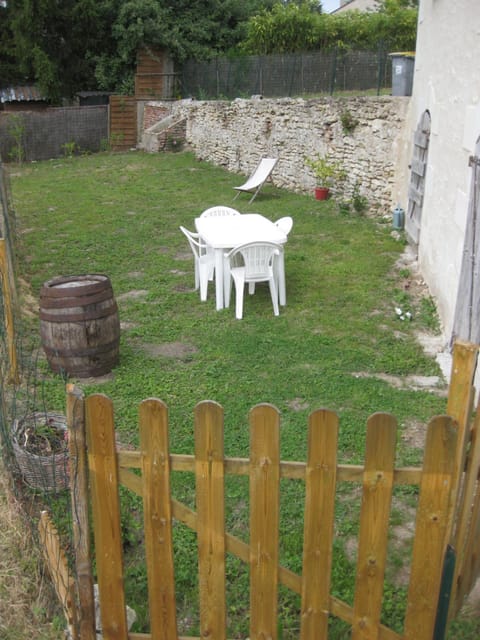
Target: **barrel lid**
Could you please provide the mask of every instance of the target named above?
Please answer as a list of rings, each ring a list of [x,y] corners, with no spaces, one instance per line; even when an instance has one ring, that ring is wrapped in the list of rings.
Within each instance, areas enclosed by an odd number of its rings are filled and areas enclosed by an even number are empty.
[[[110,289],[111,285],[109,278],[104,274],[86,274],[82,275],[60,276],[43,283],[40,294],[42,296],[53,297],[57,296],[64,297],[67,291],[73,289],[79,293],[84,294],[89,294],[104,290],[106,286]]]

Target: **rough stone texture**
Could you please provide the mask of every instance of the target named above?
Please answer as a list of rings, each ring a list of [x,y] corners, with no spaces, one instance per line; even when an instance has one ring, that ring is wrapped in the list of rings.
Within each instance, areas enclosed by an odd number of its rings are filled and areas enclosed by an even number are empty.
[[[305,100],[301,98],[267,99],[237,99],[233,101],[205,101],[185,100],[173,102],[146,102],[144,112],[144,129],[155,127],[155,122],[169,114],[176,119],[186,118],[186,140],[198,158],[224,167],[230,171],[249,175],[262,156],[280,158],[272,178],[276,186],[302,193],[311,193],[315,184],[314,176],[305,163],[305,158],[327,153],[334,159],[341,162],[347,174],[346,193],[351,195],[356,184],[360,194],[367,197],[370,206],[388,213],[394,204],[393,191],[398,146],[403,144],[404,124],[409,101],[389,96],[382,97],[322,98]],[[352,131],[346,133],[342,125],[342,115],[347,112],[356,123]],[[153,147],[145,143],[145,134],[141,147]]]

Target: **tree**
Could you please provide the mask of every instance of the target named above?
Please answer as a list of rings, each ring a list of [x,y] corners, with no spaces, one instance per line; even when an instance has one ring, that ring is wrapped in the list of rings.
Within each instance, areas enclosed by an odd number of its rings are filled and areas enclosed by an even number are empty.
[[[315,36],[316,23],[319,16],[316,12],[312,11],[311,3],[303,3],[299,5],[293,2],[286,4],[277,3],[270,12],[265,10],[249,20],[247,27],[247,36],[244,43],[245,52],[260,54],[295,52],[312,48]]]
[[[0,87],[6,87],[17,79],[18,75],[17,67],[14,52],[15,50],[13,33],[11,27],[11,21],[10,17],[11,11],[8,5],[0,3]]]
[[[251,18],[247,25],[247,34],[243,46],[245,53],[255,54],[299,52],[339,47],[343,48],[376,49],[380,41],[391,50],[411,50],[415,48],[417,17],[417,11],[409,0],[383,0],[377,12],[352,10],[338,15],[322,14],[312,10],[312,4],[308,2],[298,5],[294,3],[285,4],[277,3],[272,10],[266,10]]]
[[[7,41],[13,45],[13,75],[34,81],[53,103],[63,98],[73,96],[78,90],[98,88],[126,92],[131,91],[137,50],[145,45],[166,48],[178,62],[190,57],[205,59],[235,48],[244,37],[244,27],[249,17],[262,9],[273,7],[272,0],[63,0],[8,0],[9,23],[2,23],[0,30],[2,37],[1,51],[5,50]]]
[[[94,68],[94,57],[98,47],[105,45],[105,25],[102,21],[98,3],[93,0],[63,0],[59,3],[55,0],[9,0],[10,23],[15,45],[14,49],[18,75],[25,77],[35,82],[46,96],[53,102],[57,102],[63,97],[70,97],[81,88],[91,88]]]

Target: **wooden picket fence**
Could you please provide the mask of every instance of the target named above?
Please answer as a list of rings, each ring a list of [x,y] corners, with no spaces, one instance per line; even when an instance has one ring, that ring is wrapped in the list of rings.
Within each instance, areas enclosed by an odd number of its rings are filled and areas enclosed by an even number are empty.
[[[396,419],[389,414],[377,413],[368,418],[364,466],[340,465],[337,458],[338,418],[334,412],[321,409],[310,414],[308,428],[308,454],[306,463],[280,460],[280,414],[274,406],[263,403],[250,409],[250,458],[226,458],[223,446],[223,408],[210,400],[197,404],[194,418],[195,454],[177,455],[170,451],[168,411],[163,401],[147,398],[139,407],[140,450],[120,451],[116,445],[112,400],[99,394],[84,398],[79,390],[69,385],[67,396],[67,415],[71,432],[70,439],[71,464],[79,628],[78,639],[95,640],[88,514],[88,484],[90,489],[103,636],[107,640],[194,640],[178,634],[172,530],[174,521],[182,522],[197,533],[198,551],[200,638],[223,640],[227,637],[226,554],[234,554],[248,565],[250,578],[250,640],[277,639],[279,584],[300,595],[299,639],[327,640],[329,617],[336,616],[351,626],[351,639],[428,640],[441,637],[441,622],[455,614],[479,573],[479,490],[480,448],[478,435],[479,410],[472,425],[473,380],[478,347],[467,344],[456,344],[446,416],[436,416],[428,423],[423,468],[399,468],[395,467]],[[401,635],[381,623],[381,618],[392,493],[395,485],[418,485],[419,493],[405,617]],[[127,626],[119,494],[120,484],[143,497],[145,552],[149,595],[150,633],[129,633]],[[362,495],[353,606],[331,594],[331,579],[336,488],[339,482],[362,483]],[[303,540],[303,569],[300,575],[281,565],[279,552],[280,482],[284,477],[305,481]],[[225,477],[230,474],[249,476],[250,531],[248,544],[225,529]],[[171,472],[194,472],[196,487],[195,511],[171,496]],[[451,586],[445,592],[445,557],[453,548],[458,560],[450,572]]]

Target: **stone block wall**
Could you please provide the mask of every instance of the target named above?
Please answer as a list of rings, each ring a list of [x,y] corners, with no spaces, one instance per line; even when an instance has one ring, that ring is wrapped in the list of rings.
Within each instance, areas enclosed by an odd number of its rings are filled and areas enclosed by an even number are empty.
[[[354,189],[367,198],[372,209],[388,215],[395,204],[395,179],[400,147],[404,145],[404,125],[410,98],[385,97],[323,98],[305,100],[301,98],[269,99],[237,99],[233,101],[205,101],[185,100],[167,103],[146,102],[144,112],[144,129],[149,127],[156,116],[162,117],[165,108],[173,118],[186,118],[186,141],[198,158],[224,167],[229,171],[250,175],[261,157],[278,157],[279,161],[273,173],[273,181],[276,186],[302,193],[312,193],[315,182],[312,172],[305,164],[305,158],[327,153],[342,164],[347,176],[345,187],[347,196],[352,194]]]

